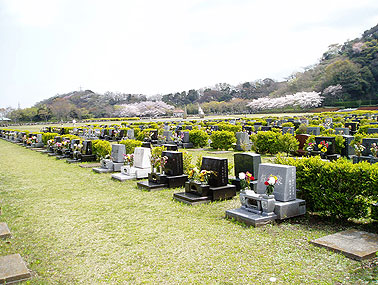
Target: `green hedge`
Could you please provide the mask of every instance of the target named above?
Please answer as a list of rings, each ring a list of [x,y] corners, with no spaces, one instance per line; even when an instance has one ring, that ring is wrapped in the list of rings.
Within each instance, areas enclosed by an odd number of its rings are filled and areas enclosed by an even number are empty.
[[[193,142],[194,147],[199,147],[201,148],[207,146],[208,142],[209,136],[206,131],[195,129],[189,131],[189,140],[192,144]]]
[[[93,154],[95,154],[98,160],[99,159],[103,158],[107,155],[110,155],[111,153],[112,148],[110,143],[108,141],[100,140],[95,140],[93,141],[92,142],[92,148]]]
[[[46,145],[48,140],[53,139],[55,138],[53,137],[60,136],[58,133],[43,133],[42,136],[42,141],[44,145]]]
[[[288,158],[277,156],[275,163],[296,166],[297,188],[301,190],[298,194],[298,198],[306,200],[306,204],[307,210],[313,211],[336,218],[358,218],[367,217],[372,203],[377,201],[378,193],[378,164],[371,165],[366,162],[354,164],[344,159],[340,159],[330,162],[323,161],[318,157],[314,157],[298,159]]]
[[[126,149],[126,153],[129,154],[133,154],[136,147],[140,147],[142,144],[142,142],[137,140],[127,139],[128,140],[123,140],[118,143],[123,144],[124,144]]]
[[[229,131],[213,131],[210,137],[212,142],[210,146],[215,149],[222,149],[227,150],[233,146],[236,142],[237,141],[234,133]]]

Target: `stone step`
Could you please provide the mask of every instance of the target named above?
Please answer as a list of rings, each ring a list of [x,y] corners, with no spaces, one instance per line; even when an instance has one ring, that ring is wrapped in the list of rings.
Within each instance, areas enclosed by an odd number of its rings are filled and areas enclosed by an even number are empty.
[[[0,222],[0,238],[4,238],[3,239],[11,237],[11,233],[6,223],[2,222]]]
[[[0,284],[2,284],[6,283],[6,284],[23,281],[31,278],[31,275],[25,264],[25,263],[20,255],[21,254],[11,254],[13,255],[1,256],[0,259]]]

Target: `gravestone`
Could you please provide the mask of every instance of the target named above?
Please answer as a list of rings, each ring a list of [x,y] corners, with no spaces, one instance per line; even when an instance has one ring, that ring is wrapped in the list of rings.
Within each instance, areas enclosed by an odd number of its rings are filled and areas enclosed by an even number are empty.
[[[314,136],[319,135],[320,135],[320,127],[307,127],[307,134],[312,135],[316,135]]]
[[[247,151],[251,150],[251,144],[250,139],[248,133],[244,132],[236,132],[236,137],[237,141],[236,143],[236,147],[235,149],[239,151]]]
[[[260,154],[250,153],[235,153],[234,156],[234,163],[235,177],[238,178],[239,173],[242,172],[246,173],[247,171],[252,174],[257,180],[258,176],[258,172],[259,166],[261,163],[261,156]]]
[[[294,127],[283,127],[282,130],[282,134],[290,133],[290,134],[294,135]]]
[[[350,130],[350,134],[353,135],[357,132],[358,124],[357,122],[348,122],[344,124],[346,128],[349,128]]]
[[[201,171],[205,170],[214,172],[208,176],[208,180],[207,184],[203,185],[204,184],[194,181],[190,181],[185,183],[185,192],[178,193],[174,193],[173,198],[178,201],[191,205],[203,203],[207,203],[211,201],[226,199],[230,199],[236,195],[236,186],[228,184],[228,164],[227,159],[223,158],[209,157],[203,157],[202,162]]]
[[[97,173],[101,173],[120,172],[121,168],[124,164],[124,160],[125,160],[124,156],[126,153],[126,149],[124,144],[112,144],[111,159],[102,159],[101,162],[101,167],[92,168],[93,171]]]
[[[370,148],[371,148],[373,143],[377,144],[378,146],[378,138],[363,138],[362,140],[362,144],[365,148],[365,149],[362,153],[363,156],[367,156],[372,155]]]
[[[172,131],[163,131],[163,136],[165,137],[165,141],[168,142],[173,142],[172,138],[173,134]]]
[[[272,129],[272,127],[270,126],[261,126],[260,131],[271,131]]]
[[[296,199],[296,170],[295,166],[284,165],[265,163],[259,165],[257,189],[257,194],[266,194],[266,186],[264,183],[268,179],[270,175],[274,175],[278,178],[277,182],[274,188],[274,195],[276,200],[284,202],[291,201]]]
[[[298,149],[297,153],[300,155],[303,155],[307,153],[306,149],[307,147],[306,142],[310,136],[311,135],[305,134],[298,134],[295,136],[299,143]]]
[[[150,133],[151,141],[157,141],[158,137],[158,130],[151,130]]]
[[[241,188],[239,176],[239,173],[244,172],[242,173],[250,172],[255,179],[255,181],[250,181],[250,186],[252,190],[256,190],[259,164],[261,163],[261,156],[260,154],[250,153],[238,153],[234,154],[234,169],[235,179],[230,179],[231,183],[236,186],[236,191],[240,191]]]
[[[296,199],[296,170],[294,166],[264,163],[259,165],[259,178],[257,184],[257,193],[250,190],[241,191],[240,194],[241,208],[226,211],[226,217],[235,219],[248,225],[259,226],[272,222],[275,220],[281,220],[305,214],[306,210],[305,201],[300,199]],[[274,203],[272,208],[273,212],[269,212],[265,207],[273,201],[265,195],[266,191],[266,186],[264,183],[271,175],[276,176],[278,179],[275,185],[273,194],[275,199]]]
[[[367,130],[367,134],[374,134],[378,133],[378,128],[368,128]]]
[[[162,151],[162,157],[167,157],[166,163],[164,167],[164,173],[158,173],[152,172],[148,174],[148,180],[146,181],[138,182],[137,185],[139,188],[144,189],[149,191],[153,191],[160,190],[166,188],[172,188],[183,187],[189,176],[183,174],[183,153],[176,151]]]
[[[0,283],[3,284],[7,284],[19,282],[24,281],[31,278],[31,275],[24,262],[20,254],[11,254],[13,255],[1,256],[0,257]]]
[[[190,142],[190,136],[189,131],[182,131],[181,133],[183,134],[182,143],[182,147],[185,148],[193,148],[193,143]]]
[[[320,143],[320,142],[324,141],[329,144],[326,154],[328,155],[332,155],[335,154],[336,148],[336,144],[335,137],[326,137],[318,136],[320,137],[315,137],[315,149],[319,151],[321,150],[318,147],[318,146]]]
[[[112,148],[111,155],[113,162],[118,163],[124,163],[124,156],[126,153],[126,149],[124,144],[112,144]]]
[[[127,138],[130,139],[134,139],[135,138],[134,135],[134,129],[128,129],[127,132]]]
[[[182,175],[183,173],[183,155],[181,152],[173,151],[164,151],[161,156],[165,156],[169,157],[164,168],[167,175],[174,176]]]
[[[344,135],[342,136],[344,139],[344,146],[341,151],[341,155],[345,157],[348,157],[355,154],[355,150],[354,150],[353,146],[350,145],[351,142],[354,138],[354,136],[348,135]]]
[[[228,162],[226,158],[207,157],[203,157],[202,159],[202,163],[201,170],[206,170],[215,172],[213,173],[215,174],[211,174],[208,180],[208,184],[213,187],[227,186],[228,182]]]
[[[142,147],[136,147],[134,151],[134,166],[125,165],[121,167],[121,173],[112,174],[112,178],[121,182],[132,179],[140,179],[147,178],[150,171],[151,173],[151,164],[150,160],[151,156],[151,149]]]
[[[335,128],[335,134],[345,135],[349,135],[350,131],[350,129],[348,128]]]

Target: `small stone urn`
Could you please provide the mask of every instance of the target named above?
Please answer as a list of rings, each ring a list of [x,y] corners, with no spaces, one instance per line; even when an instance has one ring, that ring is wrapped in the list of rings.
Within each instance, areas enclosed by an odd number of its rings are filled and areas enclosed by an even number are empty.
[[[262,198],[261,203],[262,212],[266,215],[272,215],[274,214],[275,204],[276,201],[274,195],[270,195],[262,194],[261,197]]]

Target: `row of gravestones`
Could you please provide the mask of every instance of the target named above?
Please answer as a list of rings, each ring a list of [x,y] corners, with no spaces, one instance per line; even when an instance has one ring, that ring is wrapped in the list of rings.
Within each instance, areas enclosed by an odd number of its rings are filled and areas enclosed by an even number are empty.
[[[173,188],[185,186],[185,192],[173,194],[175,199],[186,203],[192,204],[205,203],[211,201],[231,198],[235,196],[237,190],[240,190],[240,181],[236,178],[232,180],[232,184],[228,184],[229,180],[228,175],[228,164],[227,159],[222,158],[204,157],[202,163],[202,169],[212,172],[206,185],[203,185],[192,182],[188,182],[188,176],[183,173],[183,153],[175,151],[165,151],[162,155],[168,157],[167,162],[164,168],[165,173],[157,173],[152,171],[150,161],[151,153],[149,148],[137,147],[134,152],[134,166],[124,166],[126,150],[124,144],[112,144],[111,160],[104,160],[101,169],[92,169],[97,172],[108,172],[97,170],[105,169],[115,171],[122,170],[121,174],[113,174],[112,178],[122,181],[137,178],[144,178],[148,177],[148,181],[142,181],[137,183],[138,187],[149,190],[155,190],[165,188]],[[268,173],[264,170],[260,170],[260,175],[257,169],[263,167],[260,155],[248,153],[241,153],[234,156],[235,166],[235,176],[238,177],[238,173],[243,172],[249,172],[256,177],[260,177],[260,183]],[[288,196],[290,201],[296,196],[292,193],[295,182],[295,176],[293,181],[291,177],[290,187],[284,188],[283,192],[277,190],[277,201],[287,202]],[[83,141],[83,154],[91,148],[91,141]],[[271,170],[268,170],[278,177],[286,177],[281,179],[279,184],[281,185],[283,180],[289,181],[287,177],[280,175]],[[258,183],[254,182],[251,188],[259,192],[261,188]],[[273,165],[269,168],[277,168],[277,165]],[[54,138],[59,141],[63,137]],[[299,202],[295,204],[298,208]],[[284,216],[280,214],[278,218]]]

